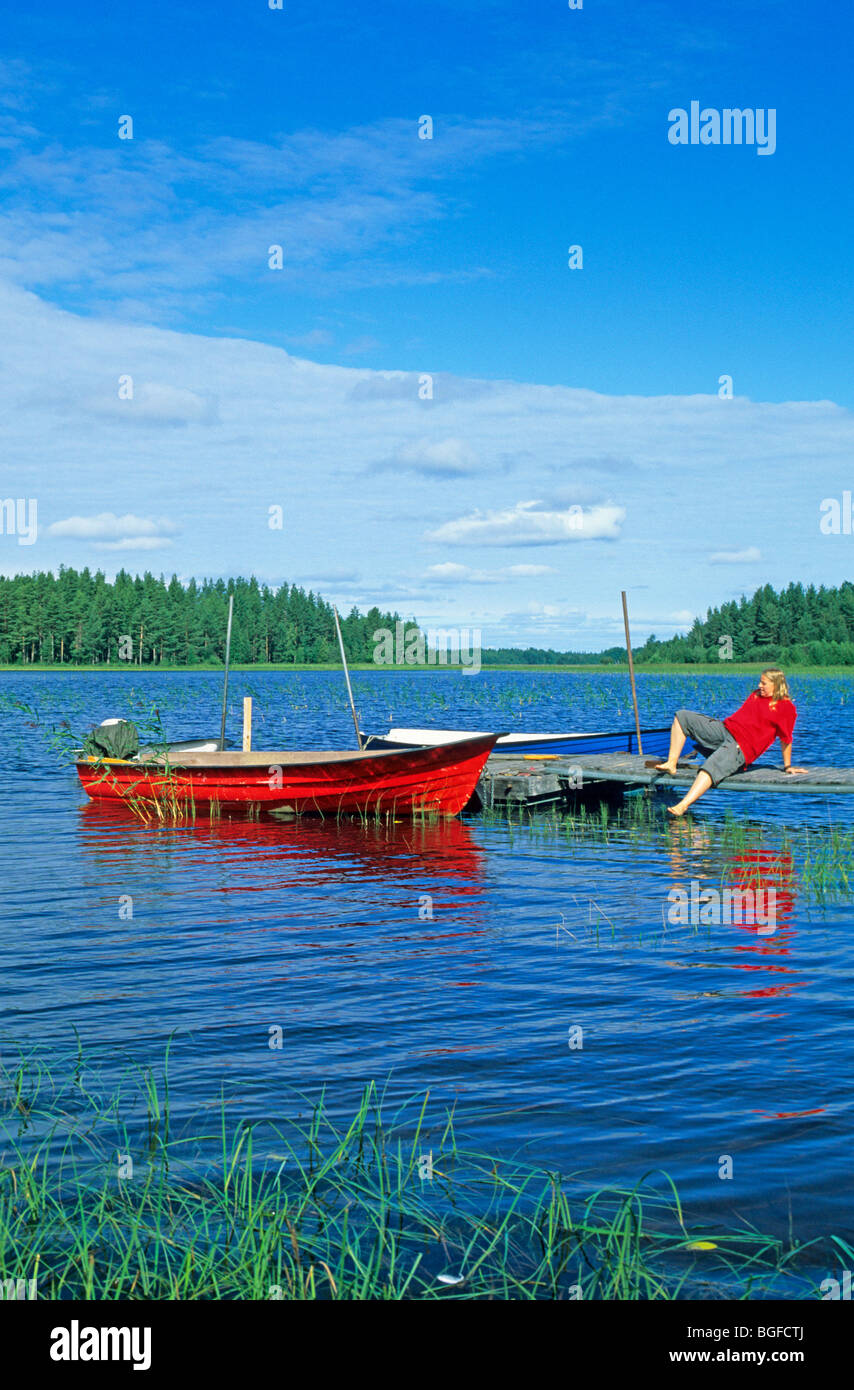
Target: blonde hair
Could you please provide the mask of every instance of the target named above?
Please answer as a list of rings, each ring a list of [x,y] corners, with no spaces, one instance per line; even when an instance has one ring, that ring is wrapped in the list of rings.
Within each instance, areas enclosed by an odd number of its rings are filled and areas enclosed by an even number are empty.
[[[785,675],[779,668],[767,668],[762,671],[761,675],[770,677],[773,683],[773,693],[771,701],[772,706],[782,699],[789,699],[791,698]]]

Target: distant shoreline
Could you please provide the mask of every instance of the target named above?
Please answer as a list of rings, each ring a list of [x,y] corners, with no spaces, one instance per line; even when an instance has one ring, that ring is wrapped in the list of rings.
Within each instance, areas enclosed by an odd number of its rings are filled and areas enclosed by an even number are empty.
[[[136,675],[147,673],[170,673],[223,675],[223,666],[154,664],[139,665],[123,662],[104,664],[0,664],[1,674],[60,673],[91,674],[110,673]],[[761,669],[761,662],[668,663],[644,664],[635,662],[635,677],[681,674],[710,675],[754,675]],[[608,674],[628,678],[628,666],[612,662],[603,664],[516,664],[484,665],[478,675],[503,672],[532,673]],[[233,663],[230,672],[253,673],[293,673],[342,671],[341,663]],[[422,673],[427,675],[460,673],[469,669],[458,665],[402,666],[367,663],[349,663],[352,672],[380,672],[393,675]],[[806,666],[786,665],[787,676],[854,676],[854,666]]]

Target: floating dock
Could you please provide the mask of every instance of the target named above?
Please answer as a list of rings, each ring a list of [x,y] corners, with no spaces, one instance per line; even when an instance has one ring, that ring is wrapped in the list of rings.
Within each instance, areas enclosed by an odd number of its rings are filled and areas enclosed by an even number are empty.
[[[678,771],[672,776],[647,765],[651,760],[640,755],[620,754],[587,754],[570,757],[490,756],[478,784],[477,793],[483,808],[513,804],[535,808],[567,803],[580,798],[618,798],[629,788],[656,790],[686,789],[702,767],[702,762],[680,762]],[[803,774],[787,774],[778,766],[759,763],[724,780],[716,790],[811,795],[854,793],[854,768],[812,767]]]

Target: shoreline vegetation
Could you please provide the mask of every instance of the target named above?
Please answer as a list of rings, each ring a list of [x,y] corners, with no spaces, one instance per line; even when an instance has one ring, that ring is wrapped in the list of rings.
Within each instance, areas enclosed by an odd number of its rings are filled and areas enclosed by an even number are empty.
[[[0,669],[110,669],[217,670],[223,666],[229,596],[234,598],[231,656],[235,669],[274,670],[331,669],[339,666],[333,606],[315,592],[284,583],[274,588],[253,578],[180,582],[177,577],[132,576],[122,569],[111,582],[102,573],[59,566],[59,571],[0,577]],[[776,665],[795,670],[854,668],[854,583],[845,581],[837,589],[792,583],[778,593],[767,583],[752,596],[711,609],[684,635],[660,641],[653,633],[633,651],[638,670],[731,669],[737,663]],[[416,621],[373,607],[363,614],[355,607],[341,617],[342,636],[353,669],[459,669],[462,644],[477,646],[480,667],[499,670],[617,670],[627,665],[626,647],[614,646],[598,652],[556,650],[534,647],[480,647],[480,629],[422,629]],[[378,649],[393,631],[397,662],[378,661]],[[421,649],[421,659],[400,660]]]
[[[290,1091],[273,1120],[239,1116],[240,1096],[214,1098],[179,1129],[174,1116],[175,1081],[169,1074],[169,1048],[161,1069],[128,1065],[112,1096],[97,1069],[79,1050],[49,1069],[37,1053],[5,1048],[0,1077],[0,1287],[5,1298],[87,1299],[428,1300],[647,1300],[721,1297],[821,1299],[823,1281],[854,1261],[854,1250],[837,1236],[800,1244],[794,1236],[770,1237],[743,1220],[731,1229],[689,1220],[670,1177],[662,1171],[641,1175],[633,1187],[584,1190],[576,1177],[468,1149],[459,1141],[455,1114],[422,1093],[392,1105],[383,1089],[370,1081],[349,1116],[342,1119],[323,1089],[315,1099]]]
[[[137,677],[142,673],[222,674],[223,663],[189,665],[118,662],[57,664],[34,662],[30,663],[0,663],[0,673],[75,673],[82,674],[105,673],[124,673]],[[650,667],[635,667],[636,677],[680,674],[703,675],[755,676],[760,661],[715,661],[699,663],[662,662]],[[494,672],[512,672],[628,675],[628,664],[608,663],[484,664],[479,674]],[[457,664],[432,663],[428,665],[391,665],[347,661],[351,672],[380,672],[395,675],[470,673],[470,668]],[[294,673],[342,671],[341,661],[305,663],[230,663],[231,672],[264,673]],[[786,664],[786,675],[820,677],[854,677],[854,667],[843,664],[832,665]]]

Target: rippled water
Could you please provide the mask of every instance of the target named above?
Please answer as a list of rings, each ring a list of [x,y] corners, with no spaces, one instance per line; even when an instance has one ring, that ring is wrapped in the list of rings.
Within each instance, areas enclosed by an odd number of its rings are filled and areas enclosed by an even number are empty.
[[[658,823],[651,833],[612,824],[606,838],[575,835],[550,817],[527,826],[476,817],[439,825],[224,821],[174,828],[144,828],[122,810],[93,807],[45,741],[45,729],[66,719],[76,732],[109,715],[135,715],[156,704],[171,738],[217,733],[220,683],[215,674],[19,674],[3,676],[0,714],[7,766],[3,803],[2,1038],[54,1053],[67,1051],[78,1028],[86,1054],[158,1063],[173,1032],[171,1069],[174,1114],[189,1116],[227,1085],[242,1116],[280,1118],[296,1109],[295,1090],[316,1094],[325,1082],[333,1109],[347,1113],[367,1079],[389,1080],[391,1099],[428,1088],[436,1105],[456,1105],[460,1131],[490,1153],[521,1156],[594,1185],[633,1182],[650,1169],[666,1169],[693,1215],[785,1234],[790,1218],[801,1241],[833,1233],[852,1240],[854,1009],[854,911],[845,897],[817,905],[803,885],[802,853],[751,852],[756,828],[808,827],[816,848],[830,825],[851,826],[849,799],[708,795],[689,824]],[[629,727],[630,703],[624,677],[498,673],[480,675],[355,673],[354,686],[365,729],[381,732],[393,723],[552,730]],[[241,696],[254,694],[257,747],[350,747],[352,730],[341,680],[335,673],[235,675],[230,688],[230,736],[238,742]],[[777,893],[781,921],[770,936],[749,925],[676,926],[666,922],[667,894],[675,884],[739,882],[756,862]],[[854,685],[846,679],[797,681],[796,761],[851,763]],[[740,703],[752,683],[743,677],[641,677],[643,722],[664,724],[681,704],[721,716]],[[719,834],[727,808],[748,822],[748,849],[726,850]],[[732,1179],[718,1177],[723,1155],[732,1156]],[[274,1026],[284,1030],[280,1051],[267,1045]],[[569,1047],[570,1029],[581,1027],[583,1047]]]

